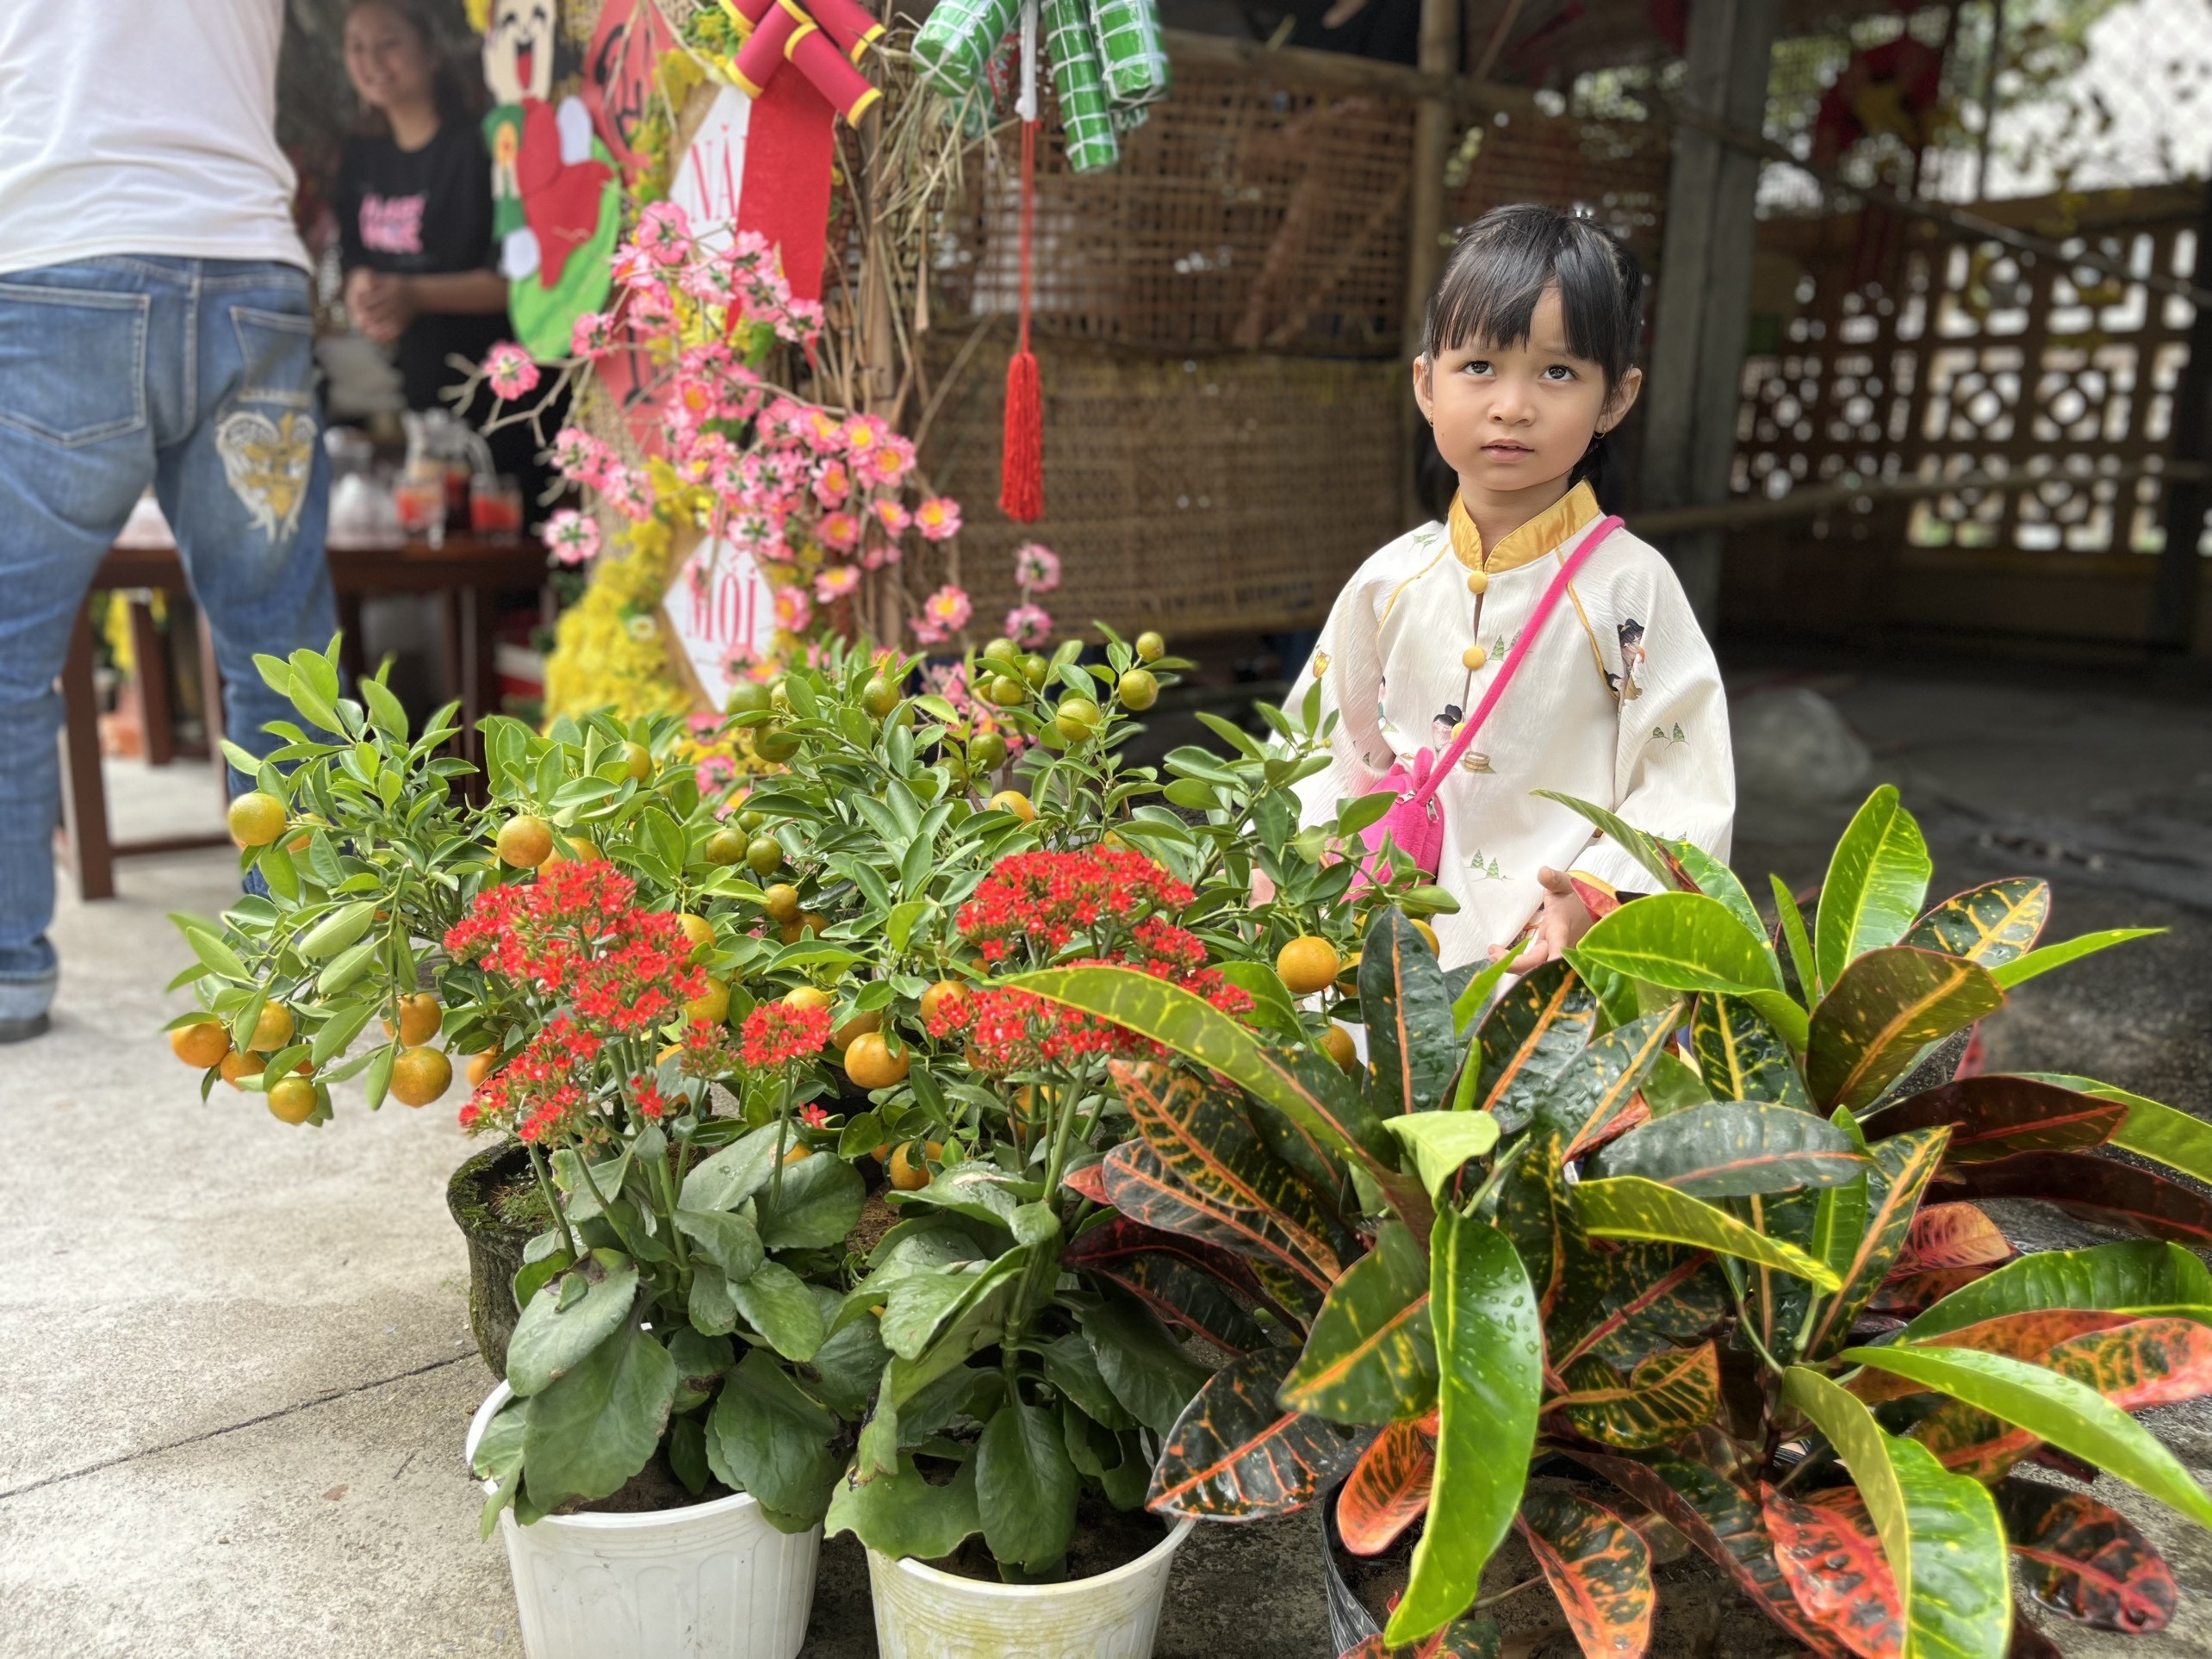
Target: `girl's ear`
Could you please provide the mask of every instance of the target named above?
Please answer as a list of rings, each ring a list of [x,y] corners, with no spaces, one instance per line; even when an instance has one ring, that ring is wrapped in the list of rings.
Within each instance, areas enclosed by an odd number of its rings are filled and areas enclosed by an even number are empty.
[[[1600,418],[1600,430],[1609,432],[1617,427],[1633,407],[1640,392],[1643,376],[1640,367],[1630,366],[1614,386]]]
[[[1425,353],[1417,356],[1413,363],[1413,387],[1417,403],[1425,419],[1433,424],[1434,407],[1432,359]]]

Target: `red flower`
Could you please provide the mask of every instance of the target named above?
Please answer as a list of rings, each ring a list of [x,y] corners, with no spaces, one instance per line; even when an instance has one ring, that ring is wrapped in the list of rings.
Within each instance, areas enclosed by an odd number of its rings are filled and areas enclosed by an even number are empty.
[[[811,1103],[800,1108],[798,1115],[802,1122],[811,1128],[820,1130],[828,1128],[830,1115],[826,1109],[818,1104]]]
[[[997,966],[1026,947],[1026,956],[1040,966],[1082,935],[1103,956],[1116,956],[1134,928],[1159,911],[1178,911],[1191,903],[1193,893],[1142,854],[1101,848],[1078,852],[1015,854],[998,861],[955,918],[960,932],[978,946],[985,960]]]
[[[830,1013],[827,1007],[798,1008],[779,999],[757,1005],[743,1023],[742,1053],[745,1065],[756,1069],[771,1069],[808,1060],[818,1053],[827,1041],[830,1032]]]

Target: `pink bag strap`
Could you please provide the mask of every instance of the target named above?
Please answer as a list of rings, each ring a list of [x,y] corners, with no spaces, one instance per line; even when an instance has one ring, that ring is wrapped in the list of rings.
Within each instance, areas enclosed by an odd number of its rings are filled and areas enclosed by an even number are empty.
[[[1608,515],[1594,525],[1553,576],[1493,681],[1455,739],[1408,798],[1415,807],[1426,805],[1453,770],[1535,643],[1541,631],[1575,576],[1598,546],[1614,530],[1622,527],[1624,521],[1619,515]]]

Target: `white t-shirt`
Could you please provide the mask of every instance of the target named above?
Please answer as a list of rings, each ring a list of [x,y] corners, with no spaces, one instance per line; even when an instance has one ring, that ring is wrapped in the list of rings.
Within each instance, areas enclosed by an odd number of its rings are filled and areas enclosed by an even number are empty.
[[[274,138],[275,85],[283,0],[8,0],[0,5],[0,273],[112,254],[138,253],[245,260],[276,260],[309,267],[289,212],[295,176]]]

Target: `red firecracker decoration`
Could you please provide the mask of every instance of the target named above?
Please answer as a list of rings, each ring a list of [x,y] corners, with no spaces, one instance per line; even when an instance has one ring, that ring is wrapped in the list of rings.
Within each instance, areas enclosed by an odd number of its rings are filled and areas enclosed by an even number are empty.
[[[1020,262],[1019,341],[1008,369],[1000,506],[1004,514],[1017,522],[1033,523],[1043,514],[1041,397],[1038,363],[1030,348],[1035,178],[1037,121],[1032,116],[1022,123],[1019,258]]]

